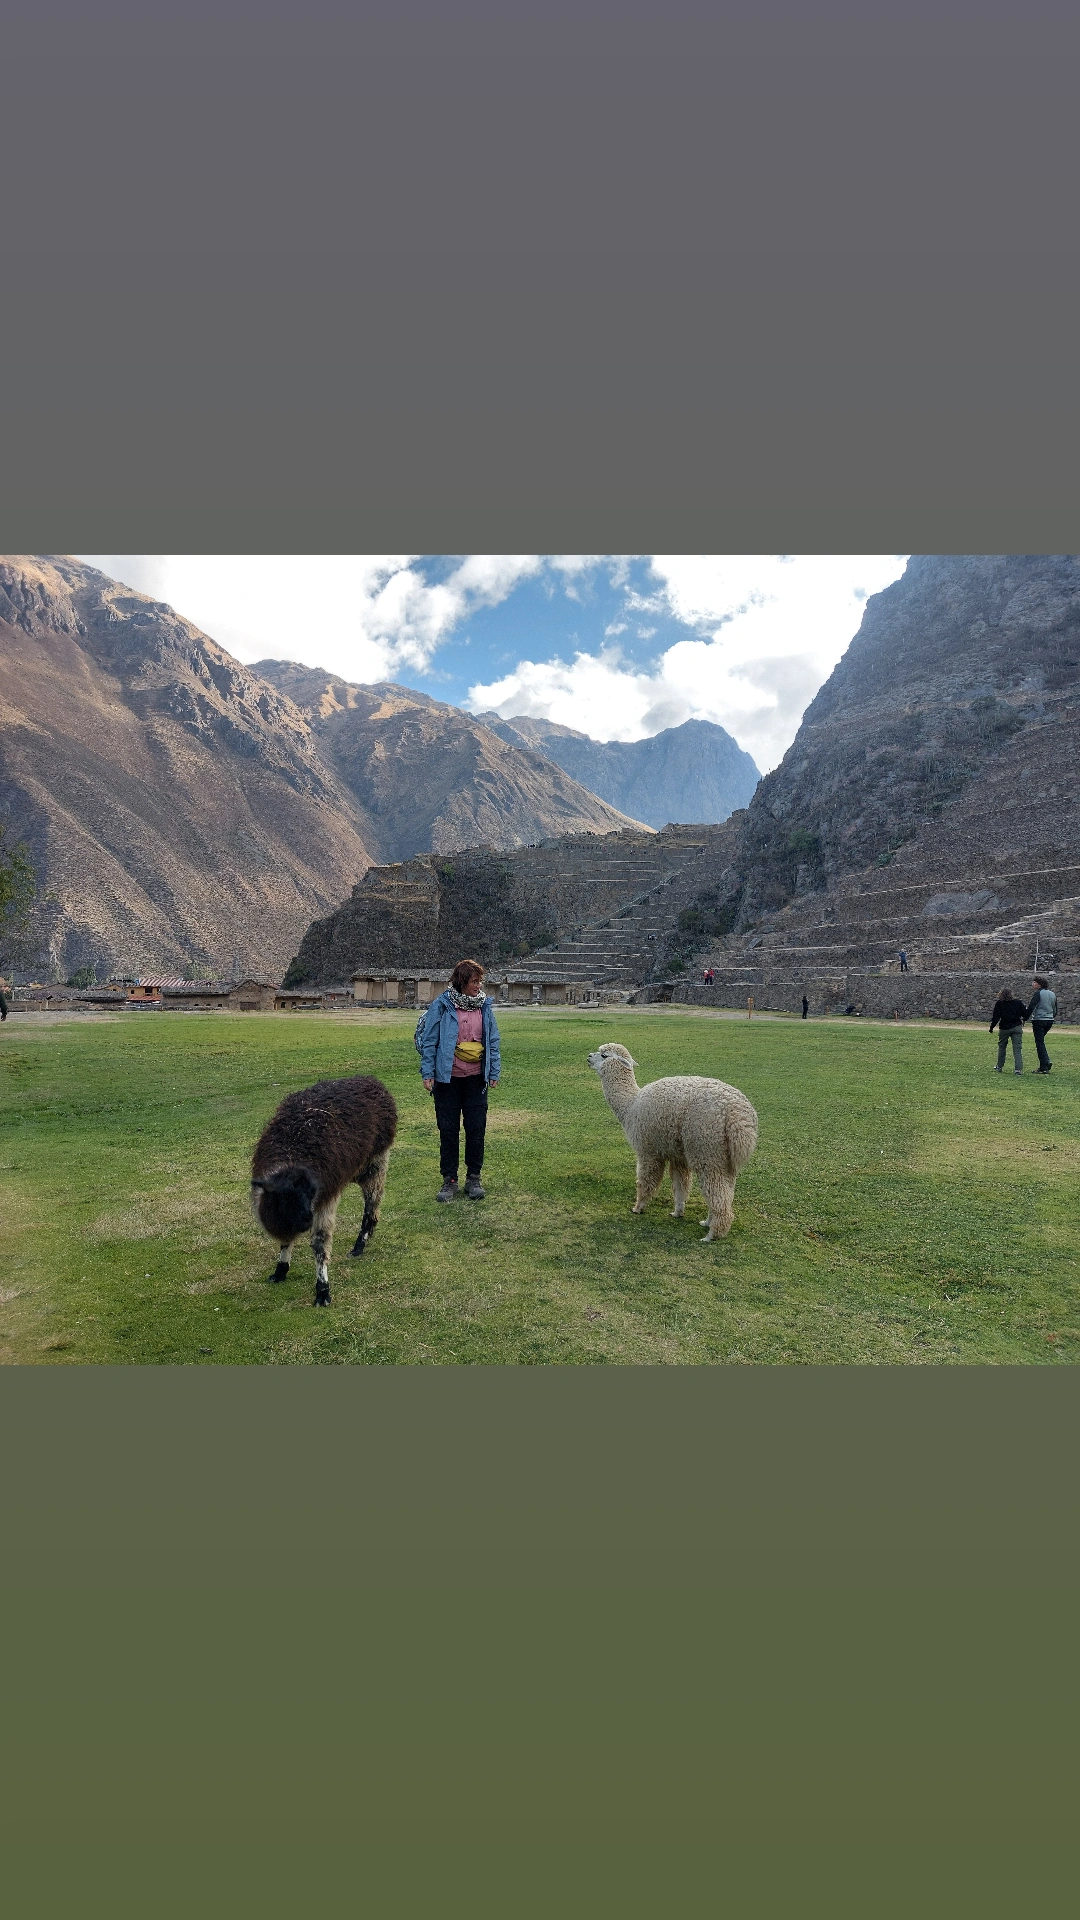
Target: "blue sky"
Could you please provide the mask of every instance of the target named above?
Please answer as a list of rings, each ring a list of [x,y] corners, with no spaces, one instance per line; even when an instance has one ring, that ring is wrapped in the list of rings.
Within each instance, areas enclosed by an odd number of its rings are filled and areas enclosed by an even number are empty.
[[[311,556],[85,555],[78,556],[129,585],[168,602],[246,663],[267,657],[298,659],[360,683],[391,679],[467,709],[550,718],[600,739],[638,739],[693,717],[723,724],[765,771],[778,762],[795,734],[801,714],[858,629],[866,598],[901,575],[903,555],[600,555],[345,555]]]

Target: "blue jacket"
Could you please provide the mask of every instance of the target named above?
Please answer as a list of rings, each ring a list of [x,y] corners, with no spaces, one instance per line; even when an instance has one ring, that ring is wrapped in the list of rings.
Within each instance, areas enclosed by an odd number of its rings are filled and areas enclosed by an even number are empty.
[[[454,1053],[458,1036],[457,1010],[453,1006],[448,993],[443,993],[429,1008],[421,1040],[420,1065],[421,1078],[450,1082]],[[486,997],[482,1009],[482,1039],[485,1051],[481,1062],[484,1083],[499,1079],[501,1062],[499,1033],[495,1019],[492,998]]]

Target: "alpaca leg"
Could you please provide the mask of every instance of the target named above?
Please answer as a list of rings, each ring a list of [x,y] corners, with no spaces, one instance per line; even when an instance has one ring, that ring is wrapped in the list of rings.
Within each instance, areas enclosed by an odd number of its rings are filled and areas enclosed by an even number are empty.
[[[710,1242],[717,1237],[725,1237],[730,1230],[733,1220],[733,1209],[735,1182],[733,1178],[727,1178],[711,1170],[708,1175],[699,1176],[708,1208],[708,1217],[700,1223],[707,1228],[703,1241]]]
[[[665,1163],[663,1158],[654,1154],[639,1153],[637,1157],[636,1180],[636,1199],[632,1212],[637,1213],[643,1212],[661,1184],[663,1178]]]
[[[671,1162],[671,1176],[674,1202],[673,1217],[683,1218],[692,1178],[689,1168],[676,1162]]]
[[[337,1206],[337,1197],[333,1201],[317,1209],[314,1216],[311,1244],[316,1263],[316,1284],[314,1302],[315,1306],[330,1306],[331,1298],[328,1271]]]
[[[361,1256],[378,1223],[379,1211],[385,1187],[389,1153],[387,1148],[361,1176],[359,1181],[365,1201],[363,1218],[359,1234],[351,1252],[352,1258]]]
[[[271,1282],[282,1282],[288,1277],[291,1261],[291,1242],[287,1243],[281,1243],[279,1260],[270,1277]]]

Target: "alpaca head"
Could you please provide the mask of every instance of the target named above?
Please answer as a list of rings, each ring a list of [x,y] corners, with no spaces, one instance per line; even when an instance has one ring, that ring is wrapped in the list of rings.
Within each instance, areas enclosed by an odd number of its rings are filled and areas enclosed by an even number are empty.
[[[281,1244],[288,1244],[309,1230],[313,1221],[317,1184],[310,1172],[301,1167],[287,1167],[266,1177],[252,1181],[252,1198],[257,1216],[264,1230]]]
[[[616,1042],[608,1042],[602,1044],[599,1048],[588,1056],[588,1063],[593,1070],[602,1075],[606,1067],[610,1066],[619,1069],[628,1069],[632,1073],[636,1063],[625,1046]]]

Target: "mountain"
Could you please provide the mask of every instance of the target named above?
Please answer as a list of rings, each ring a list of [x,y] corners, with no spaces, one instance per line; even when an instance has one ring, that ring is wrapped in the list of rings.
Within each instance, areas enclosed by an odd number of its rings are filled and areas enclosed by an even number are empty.
[[[622,816],[534,752],[505,744],[465,714],[392,685],[362,689],[287,662],[247,668],[169,607],[63,555],[0,557],[0,819],[29,846],[39,885],[32,936],[0,959],[60,977],[90,963],[100,972],[180,972],[195,963],[224,974],[239,966],[277,979],[309,923],[341,902],[373,861],[487,842],[501,849],[570,831],[605,833],[628,824]]]
[[[324,762],[352,798],[366,844],[380,862],[395,862],[425,851],[448,853],[486,844],[502,852],[560,834],[642,828],[524,741],[504,742],[489,727],[459,709],[390,682],[361,686],[294,662],[262,660],[251,669],[299,707],[309,725]]]
[[[720,725],[695,719],[637,742],[599,742],[582,733],[549,721],[519,716],[504,720],[494,712],[478,716],[501,739],[543,754],[575,779],[605,800],[657,828],[671,822],[720,822],[749,802],[761,777],[753,760]]]
[[[0,561],[0,814],[31,849],[40,896],[26,962],[62,975],[91,962],[101,971],[154,969],[175,972],[192,961],[277,974],[312,916],[338,902],[371,863],[351,798],[321,761],[308,724],[291,703],[169,608],[63,556],[10,556]]]
[[[901,579],[867,601],[860,630],[812,703],[781,766],[762,781],[745,815],[739,861],[742,923],[798,893],[818,892],[870,867],[890,867],[890,881],[1061,865],[1080,857],[1080,559],[1076,556],[912,556]]]
[[[1075,1018],[1080,990],[1080,556],[1031,555],[913,556],[901,579],[867,602],[860,632],[809,708],[785,761],[760,785],[748,810],[727,822],[723,866],[680,922],[685,948],[662,957],[685,963],[688,946],[717,969],[714,999],[797,1010],[805,992],[815,1013],[853,1005],[881,1013],[983,1018],[1003,981],[1027,997],[1036,957],[1062,995],[1062,1017]],[[689,981],[681,997],[700,996]],[[910,967],[899,971],[901,947]]]

